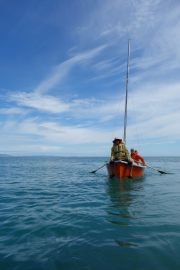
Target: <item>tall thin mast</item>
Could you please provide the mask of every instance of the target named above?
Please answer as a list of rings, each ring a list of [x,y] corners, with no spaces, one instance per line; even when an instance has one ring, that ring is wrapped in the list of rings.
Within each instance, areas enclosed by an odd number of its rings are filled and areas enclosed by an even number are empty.
[[[125,106],[124,121],[124,134],[123,139],[126,144],[126,136],[127,120],[127,109],[128,93],[128,87],[129,71],[130,55],[130,40],[128,40],[128,53],[127,62],[127,66],[126,81],[126,91],[125,102]]]

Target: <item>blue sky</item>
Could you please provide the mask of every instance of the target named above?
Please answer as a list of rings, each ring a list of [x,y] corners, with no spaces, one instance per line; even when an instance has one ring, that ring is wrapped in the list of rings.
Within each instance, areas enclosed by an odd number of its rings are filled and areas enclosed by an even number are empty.
[[[145,156],[178,156],[180,152],[180,36],[180,1],[142,0],[52,0],[26,1],[0,0],[0,36],[1,40],[0,53],[0,124],[1,128],[0,139],[0,153],[16,155],[101,156],[109,156],[113,137],[123,137],[123,123],[126,69],[128,39],[131,38],[131,55],[129,89],[127,141],[128,148],[135,147]]]

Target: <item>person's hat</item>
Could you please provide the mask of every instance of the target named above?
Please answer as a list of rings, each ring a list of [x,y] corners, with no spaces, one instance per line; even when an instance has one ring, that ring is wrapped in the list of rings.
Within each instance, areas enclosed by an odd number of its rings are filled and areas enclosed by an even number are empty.
[[[129,151],[134,152],[134,149],[133,148]]]
[[[113,140],[113,143],[118,142],[122,142],[122,139],[116,138]]]

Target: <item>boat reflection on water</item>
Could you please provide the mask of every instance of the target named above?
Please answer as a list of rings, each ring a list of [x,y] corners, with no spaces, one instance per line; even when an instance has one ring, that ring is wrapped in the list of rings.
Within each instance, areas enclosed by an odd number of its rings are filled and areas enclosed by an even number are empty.
[[[121,180],[113,178],[107,181],[107,192],[110,198],[109,204],[107,210],[107,218],[109,222],[115,226],[116,236],[114,240],[116,243],[122,247],[136,247],[138,244],[134,237],[135,235],[135,229],[138,220],[144,208],[143,209],[144,202],[143,204],[144,196],[144,187],[143,183],[145,178],[143,178],[136,180],[125,179]],[[118,228],[118,235],[117,233]]]

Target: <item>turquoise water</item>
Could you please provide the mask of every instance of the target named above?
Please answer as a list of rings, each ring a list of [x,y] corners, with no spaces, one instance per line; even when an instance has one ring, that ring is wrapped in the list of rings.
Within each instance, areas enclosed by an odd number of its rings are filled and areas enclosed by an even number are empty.
[[[180,218],[179,214],[180,204],[180,158],[148,158],[149,163],[162,169],[166,168],[174,174],[161,175],[147,168],[145,178],[133,182],[131,179],[121,182],[117,180],[109,180],[105,168],[101,169],[95,174],[88,173],[102,165],[107,160],[103,158],[69,158],[47,157],[0,157],[0,269],[26,270],[31,269],[70,269],[74,270],[89,269],[123,269],[153,270],[180,269]]]

